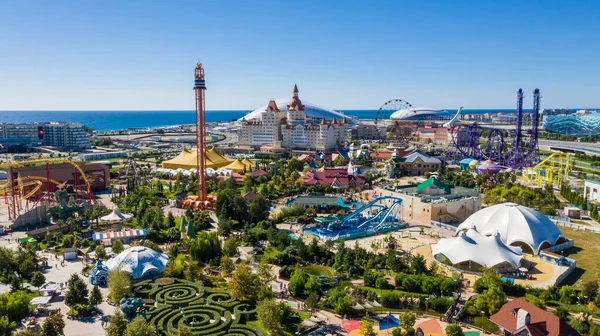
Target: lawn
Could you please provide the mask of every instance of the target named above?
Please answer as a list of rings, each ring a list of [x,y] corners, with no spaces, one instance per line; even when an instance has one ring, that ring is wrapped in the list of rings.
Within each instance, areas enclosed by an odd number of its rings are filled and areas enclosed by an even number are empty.
[[[563,226],[559,227],[565,237],[574,240],[574,247],[563,251],[565,256],[576,260],[577,267],[565,282],[572,285],[577,288],[581,288],[584,282],[592,280],[596,280],[600,278],[600,263],[598,263],[598,255],[600,255],[600,235],[589,231],[577,230]]]
[[[333,272],[331,268],[325,266],[319,265],[311,265],[301,268],[303,269],[309,274],[311,275],[318,276],[322,275],[328,277],[333,277]]]

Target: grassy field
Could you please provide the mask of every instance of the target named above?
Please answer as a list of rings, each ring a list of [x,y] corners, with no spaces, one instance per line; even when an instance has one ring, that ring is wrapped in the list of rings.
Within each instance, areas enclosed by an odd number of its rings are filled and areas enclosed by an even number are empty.
[[[310,265],[308,266],[303,267],[303,268],[306,272],[307,273],[311,275],[318,276],[323,275],[329,277],[333,277],[333,272],[329,267],[318,265]]]
[[[581,288],[584,282],[592,280],[596,280],[600,278],[600,263],[597,261],[600,254],[600,234],[587,231],[578,231],[574,229],[560,226],[559,228],[565,237],[574,240],[574,247],[564,251],[564,256],[571,258],[576,260],[577,266],[575,270],[567,279],[566,283],[573,285],[577,288]]]

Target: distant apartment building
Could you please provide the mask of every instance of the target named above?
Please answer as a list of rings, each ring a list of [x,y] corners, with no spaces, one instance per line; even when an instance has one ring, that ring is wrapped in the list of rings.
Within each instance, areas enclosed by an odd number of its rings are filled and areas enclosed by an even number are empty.
[[[91,146],[89,139],[82,124],[59,122],[44,123],[44,145],[70,149],[89,149]]]
[[[361,125],[351,130],[351,136],[352,140],[380,140],[382,137],[382,129],[380,129],[375,125],[368,125],[364,124],[366,125]]]
[[[22,146],[28,146],[41,145],[43,142],[43,128],[41,124],[34,123],[28,124],[8,124],[2,123],[0,126],[0,144],[5,147]]]
[[[90,142],[83,125],[79,124],[63,122],[53,122],[49,123],[10,124],[0,123],[0,144],[6,147],[15,147],[19,146],[32,147],[44,145],[58,147],[66,149],[87,149],[91,148]]]

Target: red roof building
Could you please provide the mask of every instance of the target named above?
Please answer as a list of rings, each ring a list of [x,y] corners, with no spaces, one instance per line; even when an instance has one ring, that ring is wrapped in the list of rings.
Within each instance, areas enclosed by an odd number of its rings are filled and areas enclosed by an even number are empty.
[[[492,315],[489,319],[499,327],[505,336],[519,335],[520,336],[575,336],[580,334],[562,320],[545,310],[537,307],[528,302],[521,299],[515,299],[505,304],[496,314]]]
[[[335,188],[359,188],[365,186],[365,181],[362,177],[355,175],[348,175],[348,170],[340,168],[326,168],[321,171],[308,171],[303,175],[304,185],[330,185]]]
[[[266,171],[262,170],[253,170],[255,171],[251,171],[244,173],[246,174],[242,174],[235,172],[233,172],[231,176],[238,182],[242,182],[244,177],[247,175],[254,177],[252,178],[257,178],[268,174]]]

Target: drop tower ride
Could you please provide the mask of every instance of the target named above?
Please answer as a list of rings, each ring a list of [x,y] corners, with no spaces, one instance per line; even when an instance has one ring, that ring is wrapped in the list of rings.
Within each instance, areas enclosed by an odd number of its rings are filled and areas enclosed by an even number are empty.
[[[195,78],[194,85],[196,109],[196,135],[197,157],[197,172],[198,194],[198,200],[204,209],[207,199],[207,190],[205,166],[205,158],[206,148],[205,143],[206,139],[205,134],[206,127],[205,108],[205,97],[204,92],[206,89],[204,74],[204,70],[201,63],[197,63],[195,70]]]

